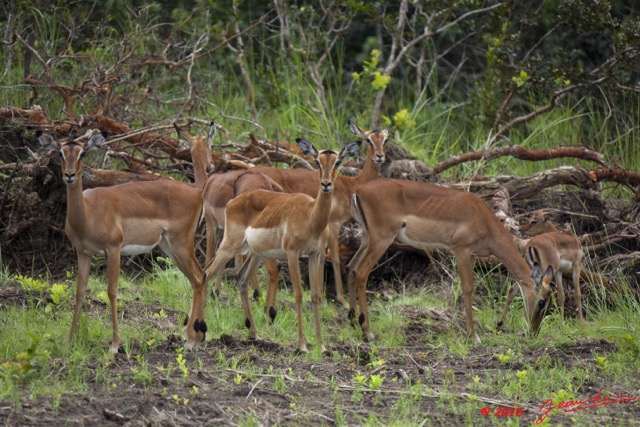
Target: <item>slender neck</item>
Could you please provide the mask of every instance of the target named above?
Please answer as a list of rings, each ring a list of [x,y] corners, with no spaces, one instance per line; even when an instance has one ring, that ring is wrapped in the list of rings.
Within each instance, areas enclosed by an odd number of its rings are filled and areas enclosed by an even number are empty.
[[[558,228],[552,223],[548,221],[547,220],[544,224],[544,228],[543,232],[547,233],[548,232],[557,232],[558,230]]]
[[[351,184],[354,187],[376,179],[380,177],[381,164],[374,161],[374,151],[371,147],[367,150],[367,154],[362,170],[358,175],[354,177],[348,177]]]
[[[72,226],[73,229],[78,230],[84,229],[86,222],[86,211],[83,193],[82,178],[82,172],[78,170],[76,183],[71,184],[67,184],[67,218],[66,216],[67,227]]]
[[[207,181],[208,176],[206,171],[211,163],[210,151],[200,144],[201,145],[196,145],[191,149],[192,161],[194,170],[194,174],[195,182],[196,187],[202,190]]]
[[[515,244],[506,231],[504,232],[498,232],[494,233],[495,239],[494,255],[501,262],[520,284],[526,287],[534,286],[531,277],[531,270],[529,266],[522,256]]]
[[[311,235],[316,236],[320,235],[327,226],[331,209],[332,197],[333,192],[327,192],[319,191],[317,196],[311,213],[310,224]]]

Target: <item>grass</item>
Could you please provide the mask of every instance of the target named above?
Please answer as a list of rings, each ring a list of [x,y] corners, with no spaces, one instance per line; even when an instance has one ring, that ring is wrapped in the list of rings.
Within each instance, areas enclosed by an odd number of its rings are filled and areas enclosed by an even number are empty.
[[[450,314],[455,324],[463,318],[461,305],[450,298],[444,298],[427,287],[396,293],[390,300],[374,293],[370,301],[371,323],[378,340],[374,343],[363,345],[360,332],[344,321],[346,310],[329,303],[322,305],[323,335],[328,345],[350,346],[361,358],[353,359],[339,350],[325,356],[315,349],[308,291],[305,295],[304,329],[311,351],[305,355],[295,354],[296,322],[291,292],[285,289],[279,293],[280,310],[275,323],[269,327],[261,300],[252,304],[260,337],[285,346],[286,351],[261,355],[270,361],[256,365],[248,355],[228,356],[223,349],[191,353],[178,350],[172,355],[167,353],[159,365],[154,355],[171,334],[181,334],[180,320],[172,313],[185,313],[190,299],[189,285],[173,267],[162,260],[150,276],[122,279],[120,288],[121,312],[150,307],[149,318],[165,319],[174,326],[160,330],[154,322],[128,321],[128,315],[121,319],[122,334],[128,356],[128,368],[113,377],[113,359],[107,354],[111,328],[106,305],[83,315],[77,342],[71,347],[67,340],[73,302],[71,297],[53,309],[37,296],[18,305],[3,307],[0,322],[0,400],[16,404],[26,398],[31,401],[46,399],[54,403],[73,393],[85,393],[97,383],[109,393],[130,383],[147,390],[160,381],[173,381],[182,385],[180,394],[167,396],[176,405],[188,405],[188,400],[208,392],[189,380],[213,366],[230,388],[260,384],[281,395],[294,396],[300,380],[332,390],[337,425],[354,422],[353,405],[381,408],[389,406],[388,395],[396,396],[392,405],[382,412],[356,416],[357,422],[368,425],[395,425],[420,424],[427,420],[419,412],[426,399],[435,402],[437,410],[466,424],[473,424],[489,396],[499,402],[525,402],[526,409],[532,413],[532,403],[547,397],[562,401],[584,397],[593,384],[607,384],[606,394],[637,391],[640,368],[640,308],[637,301],[622,293],[614,297],[614,308],[586,301],[588,320],[584,327],[572,319],[560,319],[555,312],[546,317],[540,336],[523,337],[522,307],[517,299],[507,319],[507,334],[491,333],[502,304],[493,300],[501,291],[482,297],[476,294],[476,318],[483,344],[479,347],[466,338],[461,328],[451,327],[439,332],[437,328],[416,341],[407,342],[405,308],[438,309]],[[227,297],[220,301],[209,299],[206,312],[210,338],[230,334],[240,339],[247,336],[235,286],[226,285],[221,292]],[[301,363],[333,363],[352,373],[350,379],[319,376],[310,371],[305,375],[290,368]],[[410,359],[419,364],[424,363],[425,377],[406,382],[395,372]],[[564,353],[565,349],[580,349],[581,343],[601,339],[614,344],[592,353]],[[98,299],[105,286],[102,278],[91,277],[88,296]],[[254,414],[248,414],[239,424],[253,425],[259,421]],[[304,413],[302,401],[291,400],[296,412]],[[437,320],[424,319],[424,331],[430,330]],[[573,422],[588,421],[588,414],[577,414]],[[513,417],[506,420],[513,425],[522,425]],[[500,288],[501,284],[489,283],[484,286]],[[416,354],[411,348],[422,348]]]

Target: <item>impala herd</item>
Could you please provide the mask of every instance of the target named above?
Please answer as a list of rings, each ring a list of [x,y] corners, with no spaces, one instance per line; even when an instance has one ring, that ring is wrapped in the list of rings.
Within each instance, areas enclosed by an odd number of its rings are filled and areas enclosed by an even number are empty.
[[[474,263],[476,257],[495,256],[515,278],[497,327],[503,326],[509,307],[519,288],[523,296],[525,320],[531,333],[538,332],[552,293],[551,280],[556,284],[558,308],[563,316],[565,295],[561,274],[572,274],[579,320],[583,322],[579,277],[583,251],[579,240],[571,233],[557,230],[544,213],[538,213],[522,225],[521,230],[531,237],[521,255],[509,233],[487,205],[477,195],[428,183],[379,178],[389,134],[387,130],[365,130],[350,122],[348,127],[361,140],[346,144],[341,151],[319,150],[302,137],[296,140],[302,154],[314,158],[317,171],[265,167],[211,174],[211,142],[216,129],[213,122],[206,136],[193,136],[174,123],[178,138],[190,144],[196,185],[170,180],[138,182],[84,190],[82,184],[82,161],[85,154],[104,145],[107,134],[89,130],[83,137],[61,141],[39,130],[36,135],[42,145],[59,153],[67,192],[67,214],[65,231],[77,254],[78,264],[76,297],[70,337],[74,339],[86,290],[92,256],[105,256],[107,264],[107,291],[110,302],[113,334],[109,351],[117,353],[121,342],[118,325],[117,294],[121,255],[136,255],[159,245],[191,283],[193,298],[185,325],[187,349],[205,340],[207,329],[204,312],[209,278],[215,277],[215,293],[219,295],[224,267],[233,258],[238,270],[238,286],[250,339],[257,338],[247,290],[250,281],[256,297],[261,293],[255,270],[264,262],[268,272],[266,308],[270,323],[276,318],[275,304],[279,273],[278,260],[287,260],[294,292],[298,325],[297,350],[307,351],[302,325],[302,291],[299,258],[305,254],[309,260],[309,276],[316,343],[323,352],[326,348],[322,339],[319,307],[323,294],[323,266],[328,248],[336,282],[336,300],[345,305],[338,239],[341,225],[353,218],[361,230],[361,245],[347,266],[349,318],[354,326],[360,327],[366,340],[373,340],[367,305],[366,286],[370,273],[390,244],[399,242],[420,250],[446,249],[454,255],[460,280],[465,308],[467,333],[475,342],[481,342],[474,329],[473,315]],[[343,158],[358,154],[361,141],[365,142],[367,150],[364,166],[359,174],[353,177],[337,174]],[[206,223],[206,266],[202,268],[195,256],[196,229],[203,216]],[[222,230],[223,238],[218,247],[217,233]]]

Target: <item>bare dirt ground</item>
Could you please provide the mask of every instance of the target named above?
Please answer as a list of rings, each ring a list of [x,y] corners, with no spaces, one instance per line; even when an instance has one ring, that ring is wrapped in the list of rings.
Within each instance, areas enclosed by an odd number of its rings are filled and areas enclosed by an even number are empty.
[[[56,403],[46,399],[31,400],[27,389],[20,405],[0,401],[0,423],[10,426],[99,426],[103,425],[152,426],[249,425],[333,425],[345,420],[348,425],[363,425],[373,412],[379,420],[393,422],[394,407],[410,400],[415,419],[427,418],[427,425],[496,425],[519,414],[520,425],[531,425],[546,409],[541,407],[550,396],[542,396],[532,401],[510,402],[495,398],[502,393],[473,390],[473,378],[496,378],[517,370],[543,356],[572,368],[593,366],[595,355],[606,354],[616,349],[616,344],[603,339],[584,340],[553,348],[540,348],[522,355],[517,363],[503,364],[494,355],[496,349],[481,345],[473,346],[468,355],[463,357],[446,353],[429,337],[452,328],[463,329],[460,315],[449,310],[406,307],[401,312],[408,319],[404,330],[407,346],[374,349],[367,343],[356,344],[330,341],[331,353],[321,361],[307,361],[304,356],[296,355],[293,344],[245,340],[245,331],[209,338],[196,351],[185,353],[189,374],[185,377],[179,368],[167,373],[167,367],[176,365],[176,349],[182,347],[182,337],[173,334],[144,353],[152,379],[145,385],[134,376],[141,366],[135,355],[140,351],[133,342],[129,357],[121,353],[102,367],[88,365],[91,371],[102,369],[113,380],[111,384],[89,377],[87,392],[66,394]],[[636,401],[622,401],[599,409],[583,409],[579,414],[592,425],[630,425],[640,421],[640,404]],[[575,399],[604,398],[607,393],[637,398],[640,393],[640,379],[635,390],[617,390],[615,378],[597,374],[594,380],[581,388]],[[135,307],[125,307],[125,322],[146,322],[155,324],[160,328],[173,328],[183,314],[167,311],[168,319],[159,319],[151,315],[161,307],[146,307],[134,301]],[[28,297],[17,286],[5,283],[0,288],[0,310],[6,304],[19,304]],[[353,379],[359,373],[385,376],[384,384],[376,392],[359,386]],[[570,424],[578,412],[566,413],[555,409],[552,413],[552,423]],[[105,316],[104,303],[94,299],[88,302],[88,315]],[[461,410],[471,399],[476,401],[471,409]],[[371,362],[382,359],[386,363],[374,367]],[[545,371],[537,370],[533,375],[546,375]],[[339,407],[344,419],[340,419],[335,407]],[[494,333],[480,330],[481,335]]]

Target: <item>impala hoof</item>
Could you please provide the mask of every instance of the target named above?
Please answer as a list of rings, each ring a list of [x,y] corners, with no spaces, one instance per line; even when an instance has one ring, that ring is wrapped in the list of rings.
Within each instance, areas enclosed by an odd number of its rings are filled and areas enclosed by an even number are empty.
[[[268,310],[269,324],[273,324],[277,315],[277,311],[276,310],[272,305]]]
[[[299,355],[303,355],[308,354],[308,350],[306,344],[305,345],[299,346],[297,348],[295,352],[295,353]]]

